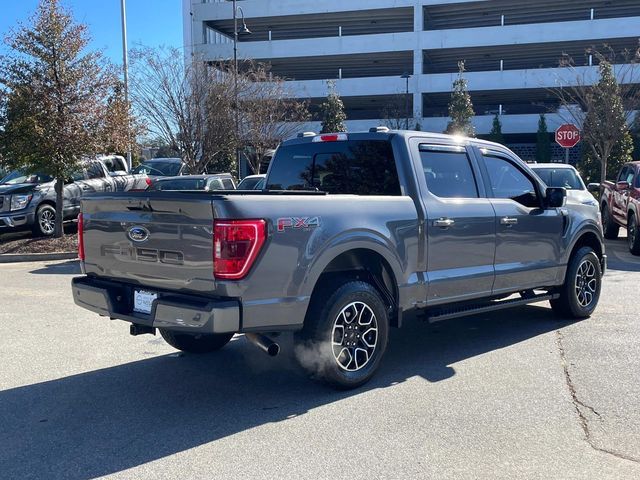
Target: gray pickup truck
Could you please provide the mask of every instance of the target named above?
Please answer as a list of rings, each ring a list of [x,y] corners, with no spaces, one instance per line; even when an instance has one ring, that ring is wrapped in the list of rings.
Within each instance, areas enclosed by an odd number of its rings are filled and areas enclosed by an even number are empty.
[[[48,175],[38,174],[30,174],[17,170],[7,174],[0,182],[0,232],[12,229],[31,228],[34,234],[40,236],[49,236],[54,234],[56,196],[54,179]],[[65,221],[75,219],[79,212],[81,199],[89,193],[120,192],[136,189],[146,189],[148,184],[146,175],[134,175],[120,169],[118,156],[103,156],[98,159],[84,161],[79,169],[65,181],[63,192],[63,209]]]
[[[587,318],[597,306],[606,261],[599,218],[588,206],[566,205],[564,188],[547,188],[525,163],[503,146],[483,141],[422,132],[392,131],[380,127],[367,133],[306,134],[283,143],[275,154],[262,191],[106,193],[82,200],[80,255],[85,275],[73,279],[72,291],[76,304],[106,317],[127,320],[133,335],[158,331],[169,344],[186,352],[210,352],[221,348],[238,332],[270,354],[278,353],[277,335],[294,330],[296,358],[315,376],[339,388],[355,388],[372,378],[386,350],[389,327],[401,327],[404,313],[419,309],[431,322],[547,300],[561,317]]]

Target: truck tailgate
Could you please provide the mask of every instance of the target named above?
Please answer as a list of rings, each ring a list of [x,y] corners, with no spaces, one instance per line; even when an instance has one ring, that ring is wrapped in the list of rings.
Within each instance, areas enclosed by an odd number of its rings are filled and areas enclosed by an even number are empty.
[[[84,230],[85,270],[87,274],[163,289],[191,292],[210,293],[214,288],[212,227],[214,222],[211,196],[194,193],[185,193],[177,197],[175,193],[153,192],[129,193],[100,194],[83,200],[82,205]]]

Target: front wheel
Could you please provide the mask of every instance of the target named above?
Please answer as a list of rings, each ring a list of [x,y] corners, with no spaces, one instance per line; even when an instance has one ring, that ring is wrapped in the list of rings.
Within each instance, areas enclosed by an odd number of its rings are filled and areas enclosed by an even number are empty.
[[[627,226],[627,236],[629,251],[634,255],[640,255],[640,232],[638,227],[638,223],[634,214],[631,214],[628,221]]]
[[[166,342],[173,347],[184,352],[200,354],[203,353],[208,353],[219,350],[225,346],[233,337],[233,333],[217,334],[203,334],[197,335],[177,332],[160,328],[159,330],[161,335]]]
[[[559,288],[560,297],[550,301],[553,311],[564,317],[578,319],[590,317],[598,304],[601,288],[601,281],[602,271],[599,259],[591,247],[581,247],[571,258],[567,270],[564,284]]]
[[[55,232],[56,211],[54,207],[48,204],[39,205],[35,215],[35,221],[33,227],[33,233],[37,236],[52,236]]]
[[[348,281],[336,287],[324,289],[314,295],[302,331],[296,334],[295,354],[300,364],[311,374],[336,388],[343,389],[357,388],[370,380],[376,371],[385,352],[388,339],[389,320],[387,308],[378,291],[371,284],[360,281]]]

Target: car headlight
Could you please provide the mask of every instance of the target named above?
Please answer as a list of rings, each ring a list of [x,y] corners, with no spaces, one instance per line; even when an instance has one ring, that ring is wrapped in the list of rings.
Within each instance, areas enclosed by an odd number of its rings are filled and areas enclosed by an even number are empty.
[[[32,195],[12,195],[11,200],[11,211],[19,210],[26,208],[32,197]]]

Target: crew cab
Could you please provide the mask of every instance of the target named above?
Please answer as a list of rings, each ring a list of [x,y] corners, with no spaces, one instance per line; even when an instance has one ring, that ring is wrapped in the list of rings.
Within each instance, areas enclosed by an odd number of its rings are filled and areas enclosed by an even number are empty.
[[[79,252],[84,275],[72,279],[74,303],[102,316],[129,321],[131,335],[159,332],[169,344],[183,351],[198,353],[219,350],[238,332],[271,355],[278,353],[278,334],[294,331],[296,358],[313,375],[339,388],[355,388],[369,380],[382,361],[391,327],[401,327],[406,313],[419,311],[431,322],[548,300],[559,316],[574,318],[590,317],[598,302],[606,259],[599,217],[593,210],[565,205],[566,189],[546,186],[522,160],[504,146],[486,141],[423,132],[393,131],[380,127],[361,133],[303,134],[280,145],[272,161],[262,190],[247,191],[103,193],[82,200]]]
[[[9,229],[31,228],[35,235],[49,236],[54,234],[56,210],[55,180],[50,176],[39,173],[30,174],[19,170],[11,172],[0,181],[0,230]],[[106,168],[102,158],[83,161],[81,167],[65,180],[63,195],[63,204],[64,220],[71,220],[76,218],[80,210],[80,201],[86,194],[108,192],[125,191],[138,188],[143,189],[148,186],[146,175],[119,174],[112,177]]]
[[[601,184],[589,184],[591,190],[601,189],[601,208],[604,237],[608,239],[614,239],[618,237],[620,227],[627,228],[627,241],[630,252],[635,255],[640,255],[640,161],[626,163],[621,167],[615,181],[606,181]]]

